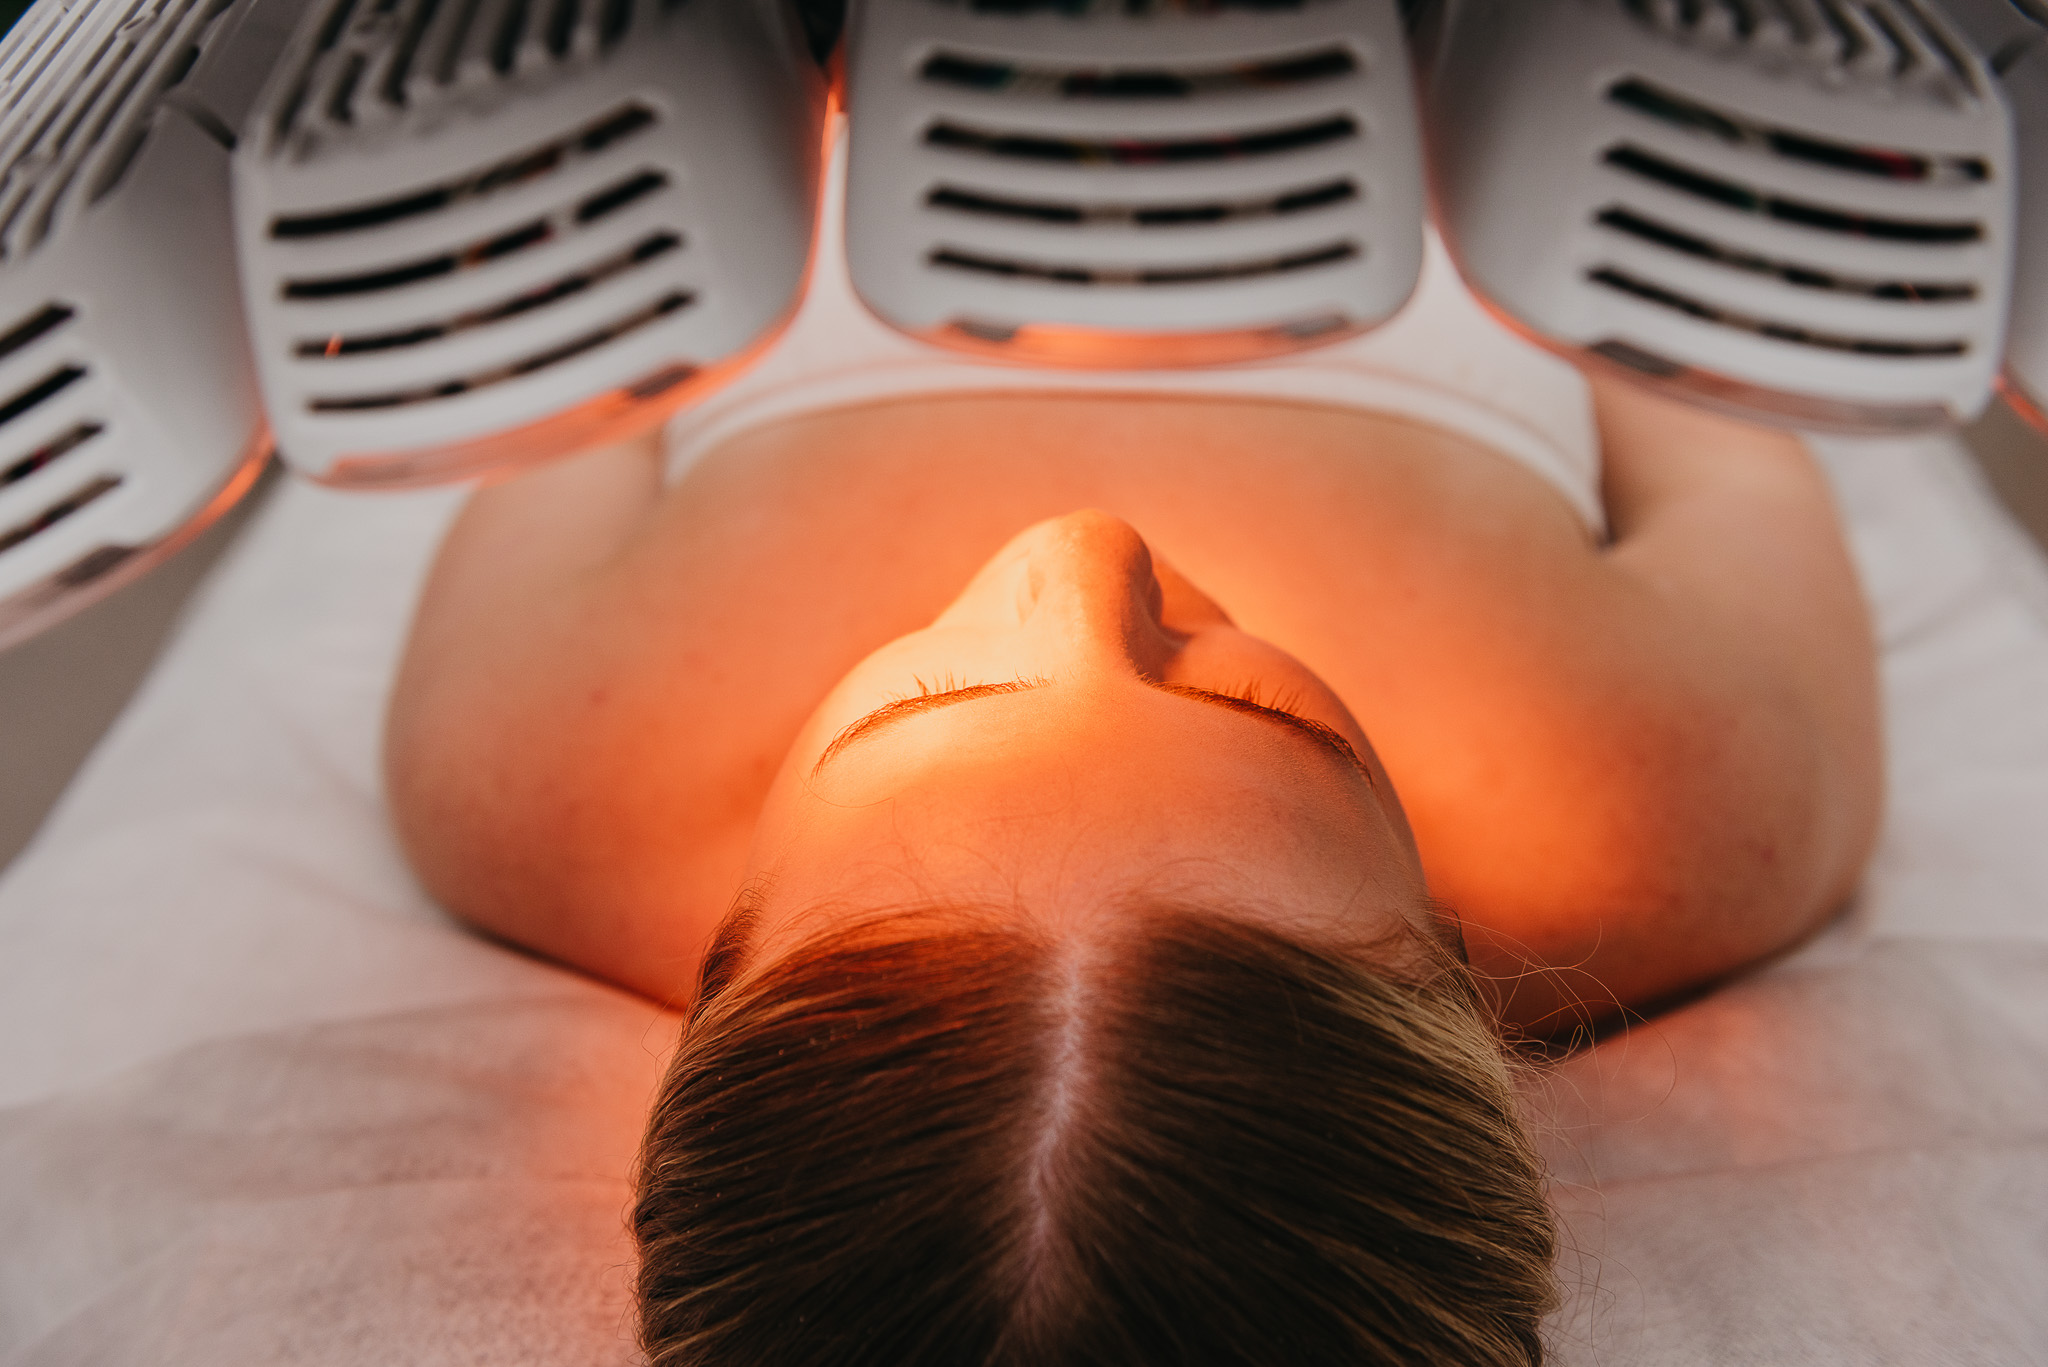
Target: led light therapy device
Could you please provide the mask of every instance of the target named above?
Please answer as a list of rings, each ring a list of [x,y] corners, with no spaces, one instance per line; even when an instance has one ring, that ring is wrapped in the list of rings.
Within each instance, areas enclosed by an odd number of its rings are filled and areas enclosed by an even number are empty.
[[[0,647],[23,638],[151,567],[228,507],[253,480],[269,450],[239,311],[226,184],[232,134],[288,32],[295,6],[271,0],[237,4],[216,0],[41,0],[0,41]]]
[[[281,457],[300,472],[340,485],[402,485],[456,478],[539,459],[651,425],[693,393],[746,360],[793,310],[805,276],[819,174],[824,82],[782,0],[331,0],[286,57],[235,160],[235,205],[250,330]]]
[[[1154,0],[855,0],[846,34],[850,150],[846,241],[853,284],[869,308],[896,328],[933,341],[1039,363],[1136,366],[1227,360],[1287,351],[1361,330],[1390,317],[1411,294],[1421,263],[1423,214],[1418,129],[1400,17],[1392,0],[1245,5]]]
[[[1908,0],[1448,0],[1426,93],[1432,180],[1440,222],[1467,282],[1509,320],[1540,339],[1598,354],[1633,375],[1752,418],[1849,431],[1917,428],[1972,418],[1989,398],[2001,355],[2012,270],[2015,164],[2009,108],[1985,66],[1937,10]]]

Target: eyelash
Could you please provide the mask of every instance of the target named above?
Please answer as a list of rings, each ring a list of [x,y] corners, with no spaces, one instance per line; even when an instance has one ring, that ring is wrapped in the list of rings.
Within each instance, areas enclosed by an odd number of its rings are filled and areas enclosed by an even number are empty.
[[[1270,701],[1260,696],[1258,680],[1251,680],[1235,688],[1218,688],[1211,691],[1255,706],[1301,718],[1298,707],[1301,700],[1298,693],[1282,694]],[[958,682],[947,672],[935,685],[920,677],[912,676],[918,688],[917,697],[925,697],[957,691],[964,688],[988,686],[982,683],[968,684]],[[1043,686],[1051,681],[1041,677],[1028,678],[1020,677],[1012,683],[1024,687]]]
[[[1253,679],[1237,689],[1217,689],[1212,691],[1256,706],[1298,717],[1302,715],[1298,710],[1301,699],[1299,692],[1279,694],[1270,700],[1259,696],[1259,683]]]

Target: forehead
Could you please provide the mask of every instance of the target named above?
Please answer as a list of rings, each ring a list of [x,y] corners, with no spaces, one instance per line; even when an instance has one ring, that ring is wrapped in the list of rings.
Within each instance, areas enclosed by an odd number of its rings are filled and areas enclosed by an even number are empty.
[[[933,899],[1028,906],[1053,919],[1083,918],[1136,893],[1280,908],[1319,908],[1348,922],[1422,899],[1421,877],[1370,790],[1305,738],[1269,723],[1149,690],[1131,709],[1064,709],[1053,690],[982,698],[955,708],[903,718],[817,774],[779,849],[758,851],[780,906],[932,904]]]

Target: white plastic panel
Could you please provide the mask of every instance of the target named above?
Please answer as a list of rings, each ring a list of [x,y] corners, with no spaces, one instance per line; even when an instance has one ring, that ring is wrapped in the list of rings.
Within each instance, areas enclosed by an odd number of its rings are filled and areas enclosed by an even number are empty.
[[[235,164],[236,205],[251,333],[281,456],[302,473],[340,484],[408,484],[460,478],[549,456],[653,422],[752,353],[793,309],[808,261],[820,152],[824,83],[783,0],[562,0],[548,4],[487,0],[332,0],[270,85]]]
[[[1980,58],[1939,15],[1908,0],[1451,0],[1427,91],[1433,188],[1443,229],[1468,283],[1507,317],[1543,341],[1604,356],[1630,374],[1754,418],[1843,431],[1937,426],[1975,416],[1989,397],[2002,349],[2011,281],[2016,170],[2009,110]]]
[[[217,0],[111,0],[70,7],[43,0],[0,43],[0,647],[46,626],[156,563],[233,502],[253,479],[268,448],[240,314],[228,196],[228,121],[215,101],[239,88],[228,71],[236,62],[267,68],[276,55],[275,31],[242,30],[246,9]]]
[[[1385,320],[1408,298],[1419,270],[1423,213],[1418,135],[1408,60],[1394,0],[1303,0],[1290,4],[987,3],[983,0],[856,0],[848,27],[849,188],[846,242],[854,285],[871,310],[896,328],[937,341],[1041,362],[1138,366],[1238,358],[1331,340]]]

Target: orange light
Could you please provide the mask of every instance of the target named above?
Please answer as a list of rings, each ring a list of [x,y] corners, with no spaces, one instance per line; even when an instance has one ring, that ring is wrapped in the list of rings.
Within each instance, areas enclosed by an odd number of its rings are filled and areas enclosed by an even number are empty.
[[[2008,371],[1998,377],[1997,386],[2002,398],[2012,410],[2042,433],[2048,433],[2048,396],[2038,398],[2027,391]]]
[[[1208,332],[1139,333],[1034,322],[1002,331],[956,321],[926,334],[925,341],[1012,362],[1095,369],[1179,368],[1260,360],[1318,347],[1356,335],[1364,329],[1335,317],[1307,324]]]

